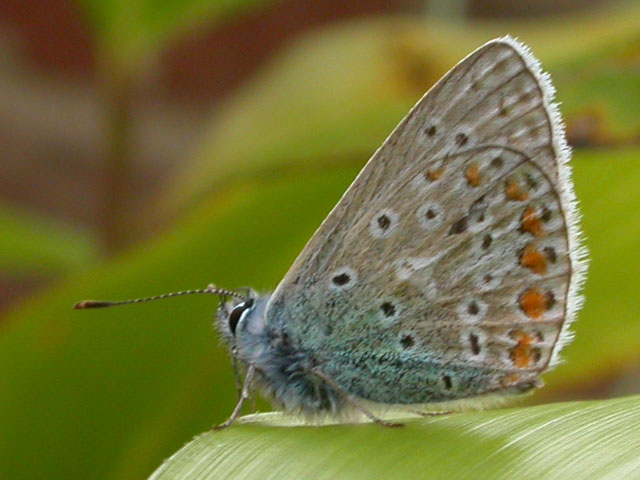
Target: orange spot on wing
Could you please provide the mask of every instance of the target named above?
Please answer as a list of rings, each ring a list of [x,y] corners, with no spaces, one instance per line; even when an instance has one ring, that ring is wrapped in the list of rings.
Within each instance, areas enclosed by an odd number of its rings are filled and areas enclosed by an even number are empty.
[[[525,247],[522,255],[520,261],[521,265],[528,268],[536,274],[541,275],[546,274],[547,270],[547,262],[546,258],[543,253],[538,250],[534,245],[528,243]]]
[[[534,337],[533,337],[522,330],[518,330],[514,332],[510,335],[510,336],[520,344],[525,345],[529,345],[534,342]]]
[[[480,171],[478,165],[474,162],[467,167],[465,172],[465,176],[469,185],[473,187],[477,187],[481,184],[483,179],[481,175],[480,176]]]
[[[512,333],[512,338],[517,341],[517,345],[511,350],[511,358],[514,364],[518,368],[526,368],[539,361],[541,356],[540,350],[532,345],[534,341],[534,337],[521,330]]]
[[[505,193],[506,197],[510,200],[519,201],[523,201],[528,199],[529,195],[521,186],[519,182],[511,180],[513,181],[507,181],[505,189]]]
[[[537,237],[543,236],[544,234],[541,218],[537,214],[533,207],[528,207],[524,212],[521,218],[521,228],[523,232],[527,232]]]
[[[522,293],[519,299],[519,304],[522,311],[530,318],[537,319],[541,317],[549,307],[548,296],[538,289],[534,287],[529,289]]]
[[[528,345],[523,345],[519,344],[511,350],[511,357],[514,364],[517,368],[526,368],[530,366],[532,361],[531,352],[531,347]]]
[[[505,376],[501,379],[502,386],[505,387],[509,387],[515,385],[520,381],[521,377],[521,375],[517,374],[513,373],[515,374],[509,374]]]
[[[440,179],[444,174],[444,168],[439,168],[437,169],[432,169],[427,171],[426,176],[428,180],[433,181]]]

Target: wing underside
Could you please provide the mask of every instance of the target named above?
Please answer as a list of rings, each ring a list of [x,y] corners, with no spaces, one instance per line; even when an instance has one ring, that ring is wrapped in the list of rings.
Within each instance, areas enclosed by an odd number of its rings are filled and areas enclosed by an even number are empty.
[[[267,310],[267,322],[286,330],[292,341],[315,358],[324,372],[356,396],[386,403],[422,403],[468,397],[530,384],[538,374],[554,363],[578,304],[577,291],[584,267],[580,260],[575,208],[567,163],[569,154],[551,95],[550,84],[523,46],[508,38],[488,43],[462,61],[425,95],[373,156],[299,256],[275,292]]]

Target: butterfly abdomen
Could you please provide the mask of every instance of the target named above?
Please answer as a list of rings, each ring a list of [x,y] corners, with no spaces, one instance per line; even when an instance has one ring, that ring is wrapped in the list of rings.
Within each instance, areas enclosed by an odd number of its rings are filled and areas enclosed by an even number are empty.
[[[267,397],[287,411],[300,413],[311,416],[326,413],[336,415],[342,408],[344,403],[339,393],[335,391],[311,372],[315,362],[310,355],[291,346],[287,341],[286,336],[271,343],[270,348],[265,351],[262,365],[257,365],[260,385]]]

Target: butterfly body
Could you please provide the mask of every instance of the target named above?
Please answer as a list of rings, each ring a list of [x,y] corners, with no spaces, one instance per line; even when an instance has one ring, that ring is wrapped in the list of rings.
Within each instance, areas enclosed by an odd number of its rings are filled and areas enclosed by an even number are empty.
[[[222,305],[218,312],[218,329],[230,344],[233,355],[245,365],[255,365],[257,374],[256,382],[260,387],[264,395],[287,411],[301,413],[310,417],[321,414],[339,415],[346,405],[341,395],[325,383],[320,381],[311,371],[318,366],[318,359],[309,351],[292,344],[288,332],[279,325],[267,324],[265,314],[270,295],[259,296],[251,290],[248,297],[254,300],[254,307],[248,310],[240,319],[233,332],[229,328],[228,317],[236,306],[237,302],[228,302]]]

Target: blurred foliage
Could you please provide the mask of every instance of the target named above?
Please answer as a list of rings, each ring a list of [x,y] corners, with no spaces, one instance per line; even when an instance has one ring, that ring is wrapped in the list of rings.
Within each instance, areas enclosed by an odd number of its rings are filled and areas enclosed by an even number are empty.
[[[235,403],[235,389],[226,353],[216,346],[216,335],[210,325],[217,298],[203,297],[153,303],[125,309],[81,312],[70,310],[74,302],[85,297],[125,298],[149,293],[203,286],[212,281],[231,288],[249,283],[258,288],[275,285],[311,233],[357,172],[355,168],[345,171],[337,169],[303,180],[292,178],[274,181],[266,187],[244,186],[200,207],[169,234],[93,271],[78,276],[7,318],[0,339],[0,432],[0,451],[11,452],[0,456],[0,477],[15,478],[21,472],[32,478],[139,478],[150,472],[189,437],[224,419]],[[37,451],[38,462],[31,461]]]
[[[204,24],[211,28],[221,21],[250,8],[256,9],[271,0],[80,0],[94,28],[96,43],[97,73],[106,141],[103,165],[103,196],[100,212],[101,242],[104,249],[111,252],[116,251],[129,243],[131,227],[128,223],[128,214],[131,207],[128,192],[134,175],[133,164],[134,123],[132,105],[138,93],[138,83],[144,72],[153,69],[153,63],[171,39],[188,30],[193,31]]]
[[[217,110],[205,142],[194,160],[177,180],[168,196],[171,206],[191,201],[203,194],[247,177],[264,178],[299,169],[321,169],[350,162],[360,165],[382,141],[429,85],[433,84],[450,65],[436,47],[431,45],[429,36],[416,37],[416,29],[406,22],[386,19],[331,27],[300,40],[276,59],[225,105]]]
[[[371,424],[365,426],[345,425],[311,427],[281,420],[278,415],[263,414],[246,418],[244,424],[222,432],[208,432],[196,438],[163,464],[151,478],[158,479],[188,478],[193,480],[256,479],[378,479],[515,479],[525,480],[631,478],[640,470],[638,431],[640,427],[640,396],[603,401],[579,402],[526,408],[455,414],[446,417],[406,421],[406,428],[390,430]]]
[[[203,25],[211,26],[231,16],[274,0],[88,0],[78,0],[85,10],[94,27],[97,36],[100,50],[112,67],[127,69],[143,67],[149,56],[155,56],[175,36]]]
[[[139,478],[149,473],[189,438],[226,418],[236,401],[229,363],[208,324],[217,299],[203,296],[103,311],[73,312],[72,303],[87,297],[126,298],[206,285],[212,281],[229,288],[248,285],[272,289],[370,154],[428,86],[466,52],[472,37],[482,43],[479,32],[437,29],[393,19],[328,28],[302,40],[275,60],[219,111],[192,170],[177,182],[164,205],[193,206],[165,234],[87,272],[81,272],[10,315],[3,324],[0,341],[0,478]],[[586,291],[587,305],[575,327],[577,340],[565,350],[567,362],[545,378],[550,385],[542,391],[545,399],[562,389],[595,382],[636,361],[640,352],[640,327],[636,296],[640,223],[639,214],[640,150],[639,146],[576,152],[574,164],[577,193],[581,200],[592,265]],[[593,34],[602,43],[593,46],[594,55],[565,57],[554,51],[555,63],[546,61],[545,51],[563,50],[543,40],[541,51],[531,42],[547,70],[560,72],[556,84],[563,97],[585,78],[572,72],[589,71],[589,61],[605,65],[612,37]],[[442,420],[445,430],[473,418],[483,426],[504,420],[504,429],[537,435],[533,422],[518,428],[516,413],[481,412]],[[554,424],[553,415],[579,416],[590,404],[532,410]],[[630,125],[640,112],[611,86],[605,97],[617,110],[629,109]],[[316,435],[338,442],[338,431],[368,436],[374,426],[321,429]],[[585,81],[581,87],[596,99],[602,81]],[[635,82],[640,74],[631,68],[611,81]],[[559,444],[551,443],[530,451],[535,462],[544,450],[552,453]],[[458,436],[449,433],[441,451],[454,452]],[[246,426],[223,433],[229,438],[260,428]],[[548,25],[537,23],[537,39],[549,34]],[[478,438],[500,449],[505,435],[496,440]],[[574,425],[589,441],[588,423]],[[243,455],[255,450],[244,436]],[[567,102],[578,112],[581,96]],[[416,429],[418,437],[431,435],[428,429]],[[571,52],[579,51],[575,41],[566,43]],[[302,446],[308,428],[294,442]],[[472,448],[464,448],[457,455],[474,453]],[[610,132],[625,132],[611,125]]]
[[[640,216],[637,209],[640,202],[640,147],[635,147],[605,150],[579,150],[574,153],[574,179],[583,217],[582,224],[589,250],[590,265],[585,290],[586,304],[575,327],[576,335],[574,342],[567,347],[565,357],[569,361],[545,377],[553,388],[577,388],[581,384],[590,384],[620,369],[637,364],[640,357],[640,307],[637,302],[638,273],[640,269],[640,258],[636,253],[640,247]],[[552,393],[543,389],[543,396]]]
[[[0,204],[0,274],[18,278],[41,277],[52,276],[66,272],[91,263],[95,260],[95,250],[93,240],[89,234],[77,228],[73,228],[50,219]]]
[[[625,144],[640,141],[640,117],[637,106],[640,105],[640,29],[635,36],[607,43],[580,55],[576,55],[572,61],[566,63],[553,74],[559,89],[564,85],[572,87],[561,89],[559,97],[563,104],[563,109],[566,113],[568,131],[574,144],[589,146]]]
[[[600,129],[607,134],[607,145],[640,138],[640,114],[632,105],[640,105],[640,37],[635,19],[640,18],[640,5],[634,5],[603,13],[599,12],[544,22],[472,23],[458,29],[442,22],[401,18],[385,18],[334,25],[302,39],[272,62],[224,105],[217,110],[199,153],[176,180],[167,195],[169,208],[183,207],[239,179],[277,175],[284,170],[325,168],[337,162],[361,162],[380,144],[411,106],[455,63],[488,40],[508,33],[525,41],[544,62],[543,67],[552,73],[571,135],[584,144],[600,144]],[[583,35],[587,24],[590,35]]]

